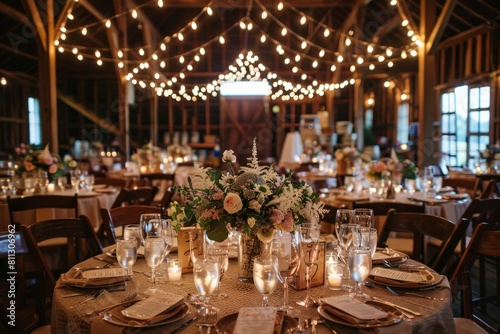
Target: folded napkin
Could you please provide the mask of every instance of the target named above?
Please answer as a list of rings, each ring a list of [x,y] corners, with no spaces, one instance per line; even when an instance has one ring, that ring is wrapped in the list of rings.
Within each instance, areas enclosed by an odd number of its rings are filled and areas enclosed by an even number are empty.
[[[436,275],[427,270],[420,270],[416,272],[407,272],[391,269],[377,267],[372,269],[370,275],[374,281],[384,284],[406,287],[413,287],[418,288],[439,283],[443,277],[442,275]]]
[[[122,314],[122,311],[127,307],[121,306],[116,308],[109,312],[108,311],[108,315],[114,318],[125,325],[134,326],[144,326],[157,324],[168,320],[169,319],[176,319],[180,317],[188,311],[188,306],[183,302],[167,309],[163,312],[149,319],[140,320],[138,319],[132,319]]]
[[[128,278],[122,274],[112,277],[98,277],[92,278],[84,277],[82,270],[73,270],[61,275],[61,282],[67,286],[78,287],[99,287],[116,284],[123,282]],[[116,272],[120,273],[119,270]],[[118,269],[122,268],[117,268]]]
[[[372,258],[372,264],[383,264],[383,261],[386,260],[392,263],[398,262],[402,261],[407,258],[407,255],[402,253],[397,252],[387,247],[384,249],[379,248]]]
[[[362,320],[348,314],[332,306],[325,304],[321,307],[326,313],[330,315],[340,319],[350,324],[355,325],[365,324],[370,321],[364,320]]]

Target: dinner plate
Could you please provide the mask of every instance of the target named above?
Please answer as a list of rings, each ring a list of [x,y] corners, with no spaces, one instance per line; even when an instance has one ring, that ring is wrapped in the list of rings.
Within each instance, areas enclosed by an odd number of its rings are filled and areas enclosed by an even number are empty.
[[[382,311],[387,312],[387,317],[383,318],[375,319],[360,323],[354,324],[348,322],[325,311],[322,306],[319,306],[317,311],[321,317],[334,323],[346,326],[360,328],[365,328],[380,327],[392,325],[401,322],[403,315],[400,311],[393,307],[386,304],[374,301],[366,301],[365,303],[374,307]]]
[[[219,319],[215,325],[215,330],[216,328],[217,333],[225,334],[229,334],[233,333],[234,328],[236,324],[238,313],[233,313]],[[295,319],[285,315],[283,320],[283,324],[282,328],[281,333],[286,333],[294,331],[297,327],[297,322]]]
[[[376,280],[372,275],[367,280],[372,282],[378,284],[391,287],[405,289],[417,289],[428,288],[434,286],[438,284],[443,280],[444,276],[434,272],[429,272],[433,277],[433,279],[426,282],[422,282],[418,283],[414,282],[405,282],[397,283],[397,281],[392,282],[389,280],[380,281]]]
[[[409,257],[407,254],[394,250],[387,248],[377,248],[375,255],[374,254],[375,259],[371,260],[373,265],[383,264],[384,259],[392,263],[401,263],[406,261]]]
[[[189,308],[185,303],[184,306],[180,312],[169,318],[152,324],[138,321],[131,319],[127,321],[122,320],[115,316],[116,312],[120,312],[126,307],[121,306],[103,314],[103,320],[112,324],[133,328],[145,328],[156,327],[168,324],[173,323],[182,319],[189,313]]]

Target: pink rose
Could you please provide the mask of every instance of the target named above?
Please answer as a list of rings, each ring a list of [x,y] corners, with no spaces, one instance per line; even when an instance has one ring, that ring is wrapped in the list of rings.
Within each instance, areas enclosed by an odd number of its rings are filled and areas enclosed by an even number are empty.
[[[52,165],[54,161],[53,157],[48,155],[44,155],[40,160],[43,164],[48,165]]]
[[[33,163],[29,162],[25,162],[24,165],[26,171],[33,171],[35,169],[35,165]]]
[[[384,171],[386,170],[386,166],[384,162],[380,161],[379,160],[375,166],[375,171],[379,173]]]
[[[274,226],[281,224],[284,218],[284,215],[280,210],[276,209],[272,209],[271,213],[269,217],[270,220]]]
[[[294,221],[293,216],[291,212],[288,212],[285,216],[281,226],[282,226],[282,229],[287,232],[292,232],[294,229],[295,222]]]
[[[58,166],[56,164],[52,164],[52,166],[51,164],[48,170],[49,173],[52,174],[56,173],[58,169]]]
[[[211,196],[212,200],[213,200],[217,201],[222,199],[223,195],[223,192],[219,189],[217,189],[217,192],[212,195]]]
[[[237,212],[241,210],[243,206],[242,201],[238,194],[234,193],[228,193],[225,198],[224,200],[224,204],[223,205],[225,210],[230,214],[236,213]]]

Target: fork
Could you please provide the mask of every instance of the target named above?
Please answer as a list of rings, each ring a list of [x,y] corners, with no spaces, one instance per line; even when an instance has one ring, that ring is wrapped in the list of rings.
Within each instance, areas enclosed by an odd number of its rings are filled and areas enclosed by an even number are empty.
[[[107,291],[106,289],[102,289],[96,292],[90,297],[70,307],[71,309],[81,305],[89,301],[93,300],[97,298],[106,291]]]
[[[397,296],[409,295],[431,300],[440,300],[440,301],[444,300],[444,298],[440,298],[429,296],[418,294],[419,293],[407,292],[397,291],[388,286],[386,287],[388,291]]]

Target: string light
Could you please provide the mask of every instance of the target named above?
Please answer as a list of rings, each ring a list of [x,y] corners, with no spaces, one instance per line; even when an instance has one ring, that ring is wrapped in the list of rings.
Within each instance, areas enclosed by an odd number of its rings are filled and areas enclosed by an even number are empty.
[[[213,12],[211,8],[209,7],[208,6],[206,10],[208,15],[211,16],[213,15]]]
[[[306,16],[303,15],[300,20],[300,24],[303,25],[307,22]]]
[[[283,10],[284,6],[283,2],[280,1],[277,6],[277,10],[279,11]]]
[[[111,26],[111,21],[109,20],[107,20],[105,24],[106,28],[110,28]]]
[[[267,11],[264,10],[261,15],[261,18],[265,20],[268,16]]]
[[[138,15],[137,11],[134,9],[133,9],[131,13],[132,18],[137,19]]]
[[[197,30],[197,25],[195,21],[194,20],[191,24],[192,31],[193,30]]]

